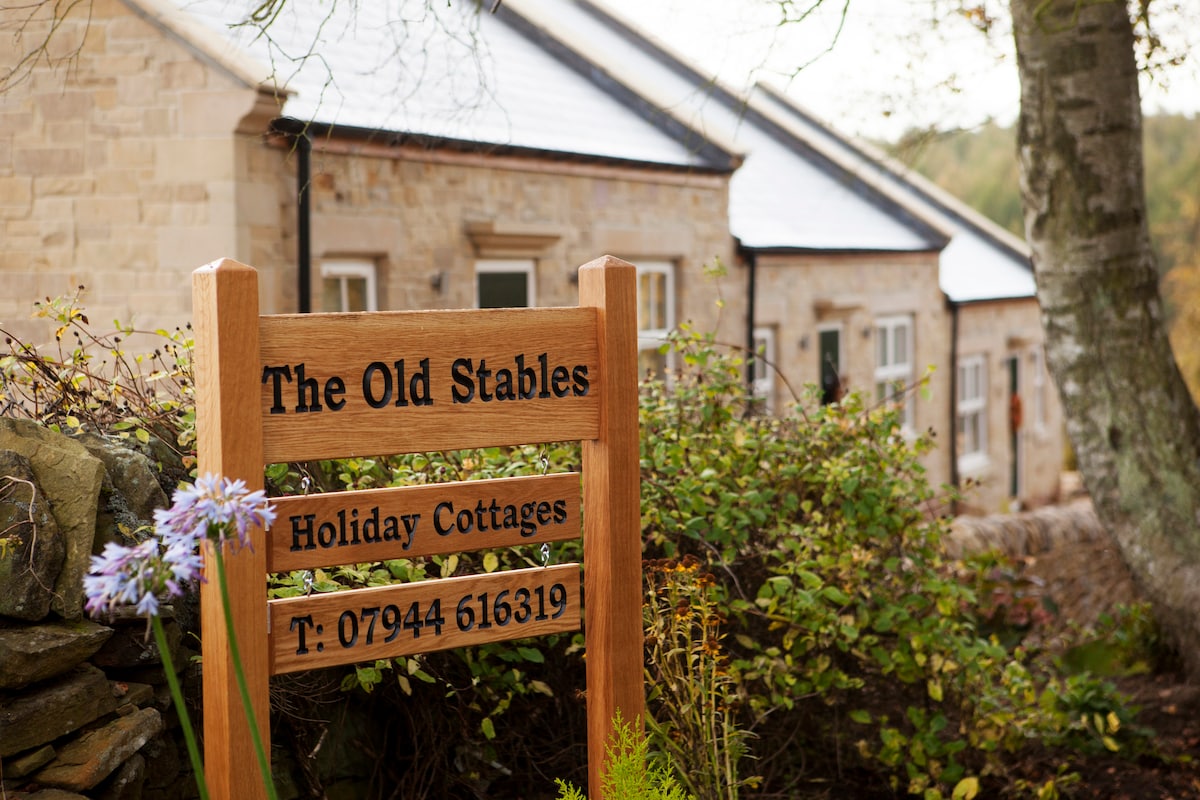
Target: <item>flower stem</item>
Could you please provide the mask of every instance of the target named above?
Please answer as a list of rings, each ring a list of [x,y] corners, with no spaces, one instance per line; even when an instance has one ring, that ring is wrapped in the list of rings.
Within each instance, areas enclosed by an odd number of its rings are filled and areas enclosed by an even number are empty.
[[[201,800],[210,800],[204,773],[203,764],[177,676],[174,668],[161,618],[156,614],[150,617],[150,621],[171,695],[182,727],[189,756]]]
[[[219,541],[213,543],[212,550],[216,567],[218,583],[222,602],[222,613],[225,623],[229,650],[241,699],[262,777],[270,800],[278,800],[269,762],[265,752],[241,664],[233,621],[229,613],[229,598],[223,560],[223,547]]]

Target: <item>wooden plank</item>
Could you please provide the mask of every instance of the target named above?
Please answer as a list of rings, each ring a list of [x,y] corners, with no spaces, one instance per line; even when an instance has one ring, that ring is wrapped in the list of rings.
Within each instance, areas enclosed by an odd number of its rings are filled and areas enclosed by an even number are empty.
[[[598,800],[620,800],[604,794],[602,786],[615,715],[619,713],[624,722],[641,729],[644,703],[640,500],[639,489],[638,383],[635,266],[611,257],[603,257],[580,268],[580,305],[597,307],[600,370],[605,383],[600,431],[596,439],[583,442],[585,595],[587,599],[585,630],[587,653],[586,657],[589,796]]]
[[[275,600],[269,602],[271,673],[278,674],[576,630],[580,621],[580,568],[577,563],[543,567]]]
[[[266,789],[260,779],[248,723],[235,680],[234,662],[240,659],[265,752],[270,754],[268,655],[261,643],[266,635],[265,535],[260,528],[249,531],[252,545],[224,558],[229,597],[229,609],[224,609],[213,566],[213,544],[207,541],[203,549],[206,581],[201,584],[201,617],[203,650],[204,752],[207,779],[212,798],[266,799]],[[193,273],[194,348],[198,466],[200,474],[212,473],[233,479],[241,478],[251,490],[263,488],[262,434],[257,401],[258,371],[258,275],[252,268],[226,259],[200,268]],[[232,642],[226,637],[225,614],[233,620],[239,653],[235,656]]]
[[[594,438],[599,426],[600,371],[597,363],[596,312],[591,307],[264,316],[260,323],[260,398],[267,463]]]
[[[531,545],[580,537],[581,486],[579,473],[556,474],[287,497],[275,500],[276,523],[268,532],[267,571],[277,572],[451,553],[499,547]]]

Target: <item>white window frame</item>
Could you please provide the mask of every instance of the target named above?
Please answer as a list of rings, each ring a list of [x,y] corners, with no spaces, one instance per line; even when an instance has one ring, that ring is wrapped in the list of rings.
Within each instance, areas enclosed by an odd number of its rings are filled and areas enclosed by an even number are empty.
[[[322,283],[321,297],[324,298],[324,283],[328,280],[337,280],[339,285],[340,299],[340,312],[348,312],[349,298],[346,279],[365,279],[366,287],[366,311],[378,311],[377,278],[377,267],[375,261],[368,259],[322,259],[320,263],[320,275]]]
[[[877,318],[874,323],[875,343],[875,358],[874,381],[877,399],[880,394],[880,383],[890,386],[901,382],[905,388],[904,401],[900,407],[902,430],[911,431],[914,426],[914,408],[912,386],[914,378],[915,349],[914,330],[914,320],[912,315],[895,315]],[[898,359],[895,347],[897,330],[905,330],[906,352],[902,361]],[[879,357],[881,344],[880,339],[881,335],[885,339],[883,345],[888,357],[888,363],[880,364]],[[883,393],[883,400],[889,400],[895,393],[890,388]]]
[[[675,265],[670,262],[659,262],[649,261],[636,264],[637,274],[637,292],[641,292],[642,276],[648,274],[665,274],[664,289],[666,300],[664,304],[666,312],[665,327],[657,328],[642,328],[642,319],[638,319],[638,346],[639,352],[650,350],[656,351],[667,341],[667,336],[675,327],[675,308],[676,304],[675,277]],[[668,371],[674,367],[674,353],[668,353],[666,359]],[[650,298],[650,307],[654,309],[656,298]],[[642,299],[639,294],[637,300],[640,311]]]
[[[1035,431],[1044,432],[1047,425],[1047,374],[1045,362],[1045,354],[1043,346],[1036,346],[1030,350],[1030,359],[1032,406],[1032,419]]]
[[[837,365],[839,383],[845,373],[846,357],[845,353],[846,341],[845,325],[841,322],[819,324],[817,328],[816,341],[816,350],[819,360],[821,351],[821,334],[829,332],[837,333],[838,344]],[[822,372],[824,368],[823,364],[818,363],[817,382],[819,387]]]
[[[475,266],[474,295],[474,308],[480,308],[480,299],[479,274],[525,274],[527,288],[526,295],[526,307],[531,308],[536,306],[536,263],[534,259],[486,259],[476,261]]]
[[[987,361],[982,354],[959,358],[956,380],[957,386],[955,431],[956,441],[964,444],[957,452],[959,471],[965,473],[977,472],[988,463],[988,417],[987,410],[988,384]],[[978,439],[970,449],[966,449],[966,436],[959,438],[959,433],[970,419],[977,424]],[[971,371],[975,373],[974,379],[970,378]]]
[[[777,347],[775,329],[770,327],[756,327],[753,332],[755,352],[753,356],[756,360],[752,390],[755,399],[763,401],[762,409],[769,413],[774,413],[774,403],[776,380]]]

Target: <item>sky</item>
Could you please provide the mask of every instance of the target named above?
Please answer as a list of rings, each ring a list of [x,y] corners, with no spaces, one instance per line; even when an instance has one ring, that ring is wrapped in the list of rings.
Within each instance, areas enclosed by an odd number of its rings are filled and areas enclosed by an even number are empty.
[[[723,81],[738,88],[752,75],[783,88],[805,108],[835,125],[842,132],[866,138],[894,140],[910,128],[969,128],[991,120],[1007,126],[1015,121],[1019,108],[1019,89],[1004,4],[989,0],[1001,28],[989,39],[960,17],[931,18],[931,0],[850,0],[848,14],[841,14],[847,0],[827,0],[803,23],[778,26],[780,3],[763,0],[600,0],[610,9],[634,22],[680,54],[719,73]],[[1144,108],[1149,114],[1157,110],[1194,113],[1200,108],[1200,73],[1196,59],[1170,74],[1170,87],[1143,85]]]

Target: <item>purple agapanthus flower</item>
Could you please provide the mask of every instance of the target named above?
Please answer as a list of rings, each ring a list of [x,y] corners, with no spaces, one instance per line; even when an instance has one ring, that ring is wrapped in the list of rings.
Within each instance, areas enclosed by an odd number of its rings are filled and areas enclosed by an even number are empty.
[[[109,542],[101,555],[93,556],[90,574],[84,577],[86,608],[90,614],[112,613],[118,606],[135,605],[138,615],[149,616],[158,614],[160,597],[172,598],[181,596],[187,583],[200,575],[202,563],[199,547],[202,538],[213,538],[217,543],[236,542],[237,547],[250,545],[249,533],[252,528],[268,526],[276,517],[263,491],[248,492],[244,481],[223,479],[213,475],[204,475],[194,485],[176,490],[172,507],[155,511],[156,535],[130,547]]]

